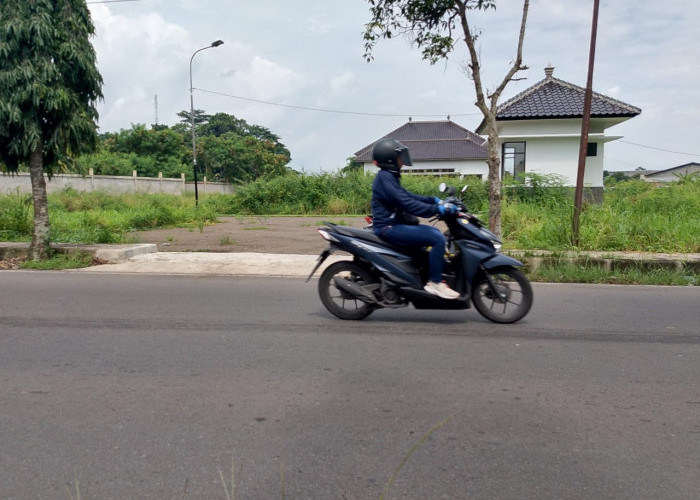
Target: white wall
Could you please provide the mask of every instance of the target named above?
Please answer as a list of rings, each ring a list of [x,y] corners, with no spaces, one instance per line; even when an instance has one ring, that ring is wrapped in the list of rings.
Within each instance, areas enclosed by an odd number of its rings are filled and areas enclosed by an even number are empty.
[[[499,142],[526,142],[526,171],[542,174],[557,174],[562,176],[567,186],[576,186],[579,150],[580,145],[581,119],[562,119],[560,120],[528,120],[499,122]],[[606,137],[604,133],[605,127],[612,124],[603,120],[591,120],[589,134],[589,142],[598,144],[596,157],[587,157],[584,175],[584,187],[603,187],[604,156],[605,142],[614,138]]]
[[[563,177],[566,185],[575,186],[577,177],[580,138],[531,138],[526,140],[526,161],[525,168],[526,172],[532,172],[540,174],[557,174]],[[604,145],[601,141],[598,145],[597,157],[587,157],[584,178],[584,187],[603,187],[603,163]]]
[[[67,188],[71,188],[77,191],[102,191],[114,193],[133,192],[143,192],[176,194],[180,195],[186,192],[194,192],[194,182],[185,182],[184,175],[181,179],[116,176],[89,175],[84,177],[79,175],[65,174],[56,174],[50,180],[45,176],[48,193],[59,192]],[[0,174],[0,193],[7,194],[18,190],[23,193],[31,193],[31,181],[28,173],[19,173],[14,175]],[[221,193],[233,193],[233,186],[229,184],[208,182],[201,178],[198,183],[198,192],[206,194]]]

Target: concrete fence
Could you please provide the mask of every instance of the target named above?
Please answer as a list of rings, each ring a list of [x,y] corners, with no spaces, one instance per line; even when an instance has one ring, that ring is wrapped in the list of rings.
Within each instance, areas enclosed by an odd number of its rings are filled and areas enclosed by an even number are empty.
[[[46,175],[48,193],[59,192],[68,188],[78,191],[102,191],[110,193],[128,193],[126,192],[180,194],[194,192],[194,182],[186,182],[184,172],[180,179],[172,178],[164,178],[160,172],[158,178],[146,177],[138,177],[135,170],[131,176],[115,176],[95,175],[91,168],[89,174],[85,176],[70,174],[58,174],[49,179]],[[29,173],[6,174],[2,173],[0,177],[0,194],[8,194],[18,190],[22,193],[31,193],[31,182]],[[231,194],[234,190],[231,184],[215,182],[209,182],[206,177],[198,181],[198,194]]]

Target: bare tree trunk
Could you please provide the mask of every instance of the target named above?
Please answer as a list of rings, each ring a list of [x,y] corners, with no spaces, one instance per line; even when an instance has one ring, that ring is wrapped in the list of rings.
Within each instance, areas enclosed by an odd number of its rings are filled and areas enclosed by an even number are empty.
[[[49,237],[50,230],[46,184],[44,177],[43,160],[43,152],[40,145],[30,154],[30,173],[34,211],[34,226],[33,237],[30,247],[29,257],[33,260],[48,259]]]
[[[498,133],[496,129],[495,123],[490,123],[487,127],[488,133],[488,154],[487,163],[488,167],[489,205],[489,229],[498,236],[502,236],[501,213],[502,185],[500,171],[500,153]]]
[[[460,19],[465,42],[470,55],[470,61],[468,65],[474,85],[477,99],[475,105],[483,114],[488,137],[488,156],[487,160],[489,187],[489,229],[497,235],[501,237],[501,202],[502,194],[501,173],[499,133],[496,124],[497,105],[500,97],[509,82],[513,80],[517,73],[528,68],[522,64],[522,55],[526,24],[529,7],[529,0],[523,0],[523,9],[516,56],[503,80],[491,94],[486,93],[481,81],[481,69],[478,52],[476,46],[476,37],[470,28],[467,15],[469,1],[463,0],[456,3],[456,13]]]

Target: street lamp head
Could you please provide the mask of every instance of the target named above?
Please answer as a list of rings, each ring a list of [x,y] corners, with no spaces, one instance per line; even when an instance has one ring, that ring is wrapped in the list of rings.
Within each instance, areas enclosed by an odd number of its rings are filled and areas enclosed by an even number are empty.
[[[217,40],[213,42],[212,41],[211,47],[217,47],[225,43],[221,40]]]

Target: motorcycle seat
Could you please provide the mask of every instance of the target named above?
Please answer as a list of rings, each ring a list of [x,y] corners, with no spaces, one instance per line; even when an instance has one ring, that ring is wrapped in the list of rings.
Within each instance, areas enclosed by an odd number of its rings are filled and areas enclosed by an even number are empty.
[[[401,253],[408,254],[416,253],[416,247],[408,247],[396,245],[378,236],[370,229],[357,228],[349,226],[342,226],[330,223],[326,223],[337,232],[346,236],[354,237],[359,239],[391,248]]]

